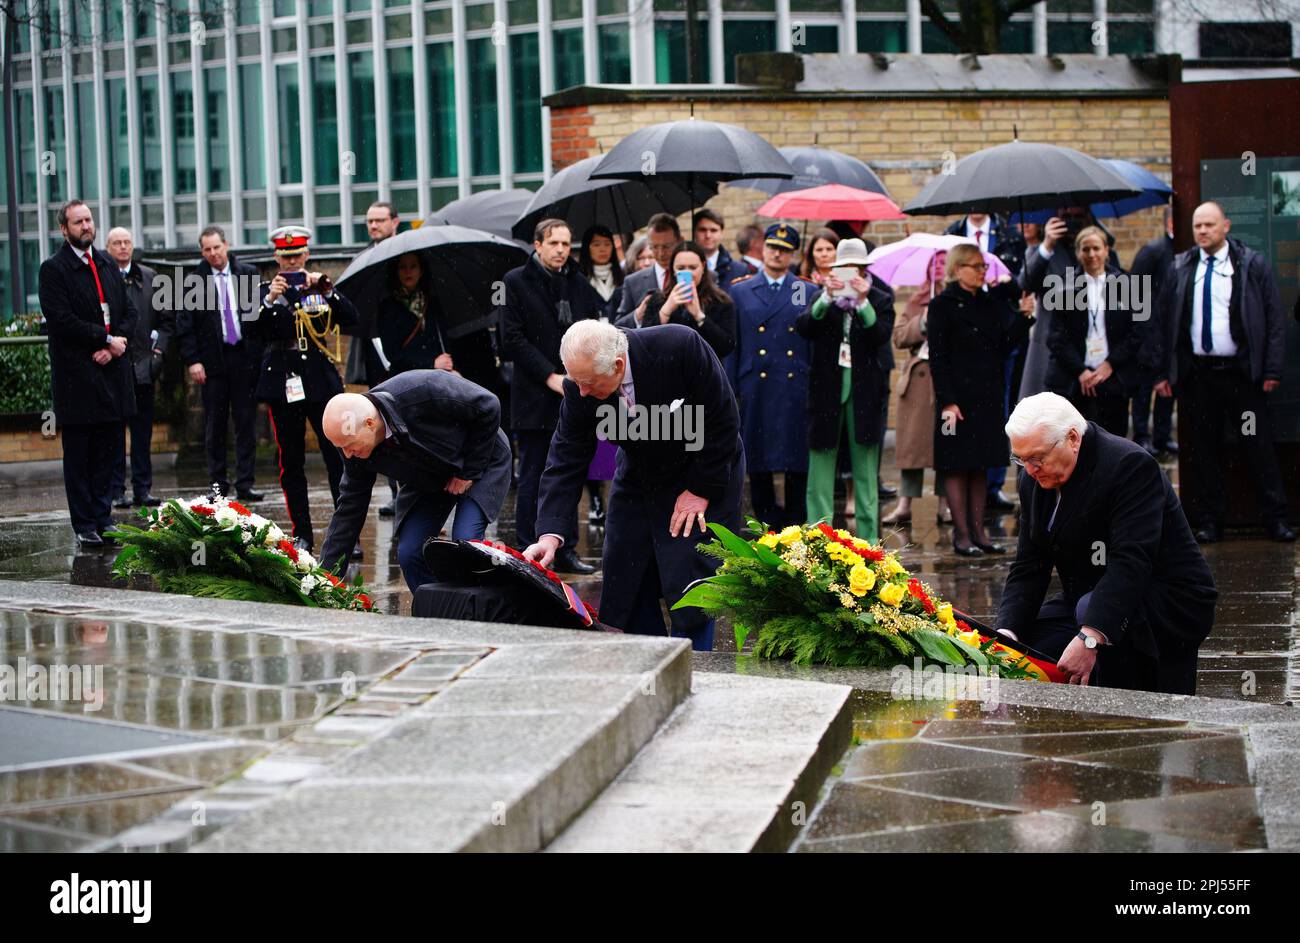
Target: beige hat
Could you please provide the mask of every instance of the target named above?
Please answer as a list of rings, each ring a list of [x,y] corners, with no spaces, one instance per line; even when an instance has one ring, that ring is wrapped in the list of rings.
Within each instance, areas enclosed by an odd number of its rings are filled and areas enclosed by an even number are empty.
[[[840,241],[837,245],[837,251],[835,265],[853,265],[866,266],[868,254],[863,240],[855,238],[848,238]]]

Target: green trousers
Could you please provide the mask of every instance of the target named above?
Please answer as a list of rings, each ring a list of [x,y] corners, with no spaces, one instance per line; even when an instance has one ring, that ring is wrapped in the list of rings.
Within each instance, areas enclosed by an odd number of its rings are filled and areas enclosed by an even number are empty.
[[[855,513],[855,534],[862,539],[876,541],[879,521],[878,490],[878,473],[881,444],[864,445],[855,441],[853,411],[851,401],[851,387],[848,381],[849,368],[840,368],[846,379],[842,386],[840,430],[842,435],[847,426],[848,443],[854,489]],[[810,449],[806,500],[809,523],[824,521],[833,524],[835,483],[837,473],[838,441],[836,447],[822,450]]]

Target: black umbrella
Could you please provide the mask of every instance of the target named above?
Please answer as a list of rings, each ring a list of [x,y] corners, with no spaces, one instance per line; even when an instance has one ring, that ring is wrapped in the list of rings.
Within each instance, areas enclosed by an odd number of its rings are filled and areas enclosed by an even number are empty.
[[[528,261],[528,252],[514,242],[481,230],[452,225],[425,225],[396,235],[368,248],[356,257],[338,280],[337,287],[362,313],[373,312],[389,291],[388,264],[407,252],[419,253],[432,282],[442,313],[442,322],[447,338],[456,338],[488,327],[496,321],[494,293],[506,272]]]
[[[633,180],[609,179],[590,179],[591,172],[603,158],[597,155],[577,162],[559,171],[535,193],[514,224],[512,231],[516,238],[531,242],[536,224],[547,217],[561,218],[567,222],[574,238],[579,238],[592,224],[603,224],[615,233],[631,233],[643,227],[650,216],[658,212],[666,212],[675,216],[705,202],[717,193],[717,184],[698,179],[688,188],[685,181],[656,177],[646,177]]]
[[[808,146],[781,147],[778,152],[789,161],[796,174],[792,179],[766,178],[747,180],[741,186],[762,190],[772,195],[830,184],[838,184],[878,193],[893,198],[881,180],[867,163],[853,156],[830,149]]]
[[[511,228],[515,221],[534,197],[534,192],[524,189],[499,189],[481,191],[450,202],[436,211],[426,220],[426,224],[463,226],[481,230],[510,240]]]
[[[760,177],[793,178],[795,171],[777,149],[756,133],[733,125],[691,118],[647,126],[626,136],[605,156],[590,175],[594,178],[638,179],[659,176],[706,180],[715,182]]]
[[[1067,147],[1016,140],[971,154],[956,163],[952,173],[938,173],[902,211],[912,215],[947,215],[971,213],[1007,213],[1118,200],[1138,195],[1140,191],[1101,161]]]

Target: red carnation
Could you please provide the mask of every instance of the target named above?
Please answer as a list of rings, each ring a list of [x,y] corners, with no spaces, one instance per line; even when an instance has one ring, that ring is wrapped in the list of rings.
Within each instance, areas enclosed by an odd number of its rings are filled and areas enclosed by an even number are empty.
[[[210,517],[215,515],[214,509],[208,506],[202,505],[194,505],[189,509],[196,513]]]
[[[959,630],[963,632],[968,632],[972,630],[969,624],[963,620],[956,620],[956,626]]]
[[[358,593],[357,598],[362,604],[365,609],[370,610],[372,607],[372,601],[365,593]]]
[[[296,564],[299,560],[298,551],[289,540],[280,540],[276,546],[280,550],[287,555],[289,559]]]
[[[242,516],[251,516],[251,512],[243,505],[236,501],[229,501],[228,506],[234,509],[239,514]]]
[[[873,562],[879,562],[883,560],[885,555],[883,551],[871,548],[859,549],[855,546],[852,548],[862,557]]]
[[[331,572],[325,571],[326,578],[336,587],[343,585],[342,580]]]
[[[824,521],[818,524],[818,528],[824,536],[833,541],[837,542],[841,542],[838,536],[830,525]]]

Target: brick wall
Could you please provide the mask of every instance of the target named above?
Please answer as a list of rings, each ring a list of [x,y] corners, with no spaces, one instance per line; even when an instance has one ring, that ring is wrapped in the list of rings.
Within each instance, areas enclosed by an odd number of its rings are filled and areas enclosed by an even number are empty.
[[[27,430],[0,430],[0,463],[45,461],[63,459],[61,436],[44,437],[39,429]],[[178,450],[178,444],[169,425],[157,423],[153,428],[151,450],[154,454],[173,453]],[[128,453],[130,446],[130,435],[128,430],[126,438]]]
[[[977,150],[1013,139],[1014,128],[1022,139],[1070,146],[1096,157],[1129,159],[1166,178],[1170,170],[1169,108],[1164,98],[1010,99],[751,100],[695,102],[695,117],[740,125],[762,135],[775,146],[818,145],[845,152],[872,164],[900,206],[910,200],[941,167],[946,150],[960,158]],[[552,108],[552,158],[557,169],[593,154],[607,152],[629,132],[645,125],[687,117],[687,106],[655,100]],[[1162,209],[1155,208],[1105,223],[1115,235],[1122,265],[1129,265],[1137,249],[1162,231]],[[729,233],[752,217],[768,195],[739,185],[727,185],[707,204],[725,215]],[[877,242],[892,241],[914,231],[939,232],[957,217],[919,217],[905,221],[873,223],[868,234]],[[819,224],[810,220],[809,232]]]

